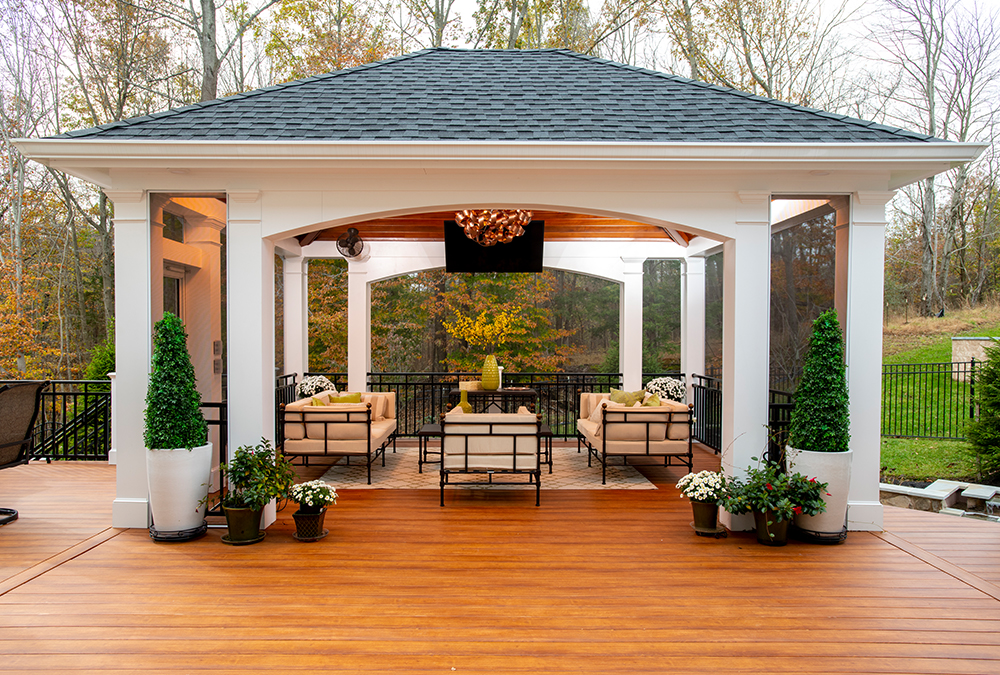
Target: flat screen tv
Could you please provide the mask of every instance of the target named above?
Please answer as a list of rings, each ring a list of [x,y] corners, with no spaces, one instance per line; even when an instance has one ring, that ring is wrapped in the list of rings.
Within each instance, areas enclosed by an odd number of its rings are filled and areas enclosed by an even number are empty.
[[[525,229],[525,233],[508,244],[499,244],[489,247],[484,247],[466,237],[463,230],[454,220],[444,222],[444,236],[447,272],[477,273],[481,272],[534,273],[542,272],[544,236],[544,221],[538,220],[530,222]]]

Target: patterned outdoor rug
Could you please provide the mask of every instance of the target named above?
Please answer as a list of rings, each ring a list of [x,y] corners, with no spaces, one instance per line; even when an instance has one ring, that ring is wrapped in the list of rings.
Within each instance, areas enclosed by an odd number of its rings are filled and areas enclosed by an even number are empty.
[[[438,489],[440,478],[439,465],[435,463],[424,464],[422,473],[418,473],[418,448],[399,445],[396,454],[392,453],[391,444],[386,454],[386,466],[382,468],[380,459],[372,466],[372,485],[367,485],[367,469],[363,459],[353,458],[350,465],[346,465],[343,458],[322,476],[322,480],[331,483],[338,489]],[[620,457],[613,458],[607,469],[607,485],[601,485],[601,465],[594,460],[593,466],[587,467],[587,452],[578,453],[575,444],[570,447],[553,447],[553,472],[549,475],[547,464],[542,467],[541,490],[566,489],[657,489],[632,466],[623,466]],[[534,489],[534,485],[527,485],[525,476],[525,484],[503,485],[461,486],[473,489]],[[510,480],[522,480],[521,476]],[[474,475],[470,480],[480,479]]]

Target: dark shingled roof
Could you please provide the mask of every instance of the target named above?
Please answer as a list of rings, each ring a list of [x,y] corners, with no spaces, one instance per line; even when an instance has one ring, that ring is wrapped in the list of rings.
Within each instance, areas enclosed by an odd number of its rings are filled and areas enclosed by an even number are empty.
[[[132,119],[62,134],[62,138],[97,139],[243,141],[438,141],[859,143],[938,141],[929,136],[751,95],[743,92],[560,50],[460,50],[436,48],[374,63]]]

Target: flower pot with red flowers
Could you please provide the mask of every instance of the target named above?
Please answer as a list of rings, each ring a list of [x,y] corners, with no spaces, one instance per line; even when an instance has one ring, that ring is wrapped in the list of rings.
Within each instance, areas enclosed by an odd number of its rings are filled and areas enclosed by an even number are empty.
[[[788,523],[798,514],[815,515],[824,511],[826,507],[824,500],[827,484],[799,473],[786,473],[778,463],[751,458],[758,463],[746,469],[745,478],[734,478],[729,480],[729,494],[723,501],[723,507],[732,514],[754,513],[757,530],[757,541],[765,545],[778,546],[787,544]]]

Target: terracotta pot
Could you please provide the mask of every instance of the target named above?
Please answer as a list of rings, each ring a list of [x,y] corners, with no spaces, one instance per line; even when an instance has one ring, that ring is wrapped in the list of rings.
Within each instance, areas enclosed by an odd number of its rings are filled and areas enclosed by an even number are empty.
[[[495,356],[492,353],[485,358],[482,373],[482,384],[483,390],[494,391],[498,389],[500,384],[500,378],[498,366]]]
[[[315,541],[324,537],[329,533],[323,526],[327,508],[321,508],[318,513],[307,513],[300,510],[292,514],[296,525],[296,534],[293,536],[300,541]]]
[[[762,512],[758,511],[754,511],[757,541],[760,543],[771,546],[782,546],[786,545],[789,524],[789,520],[778,521],[773,511]]]

